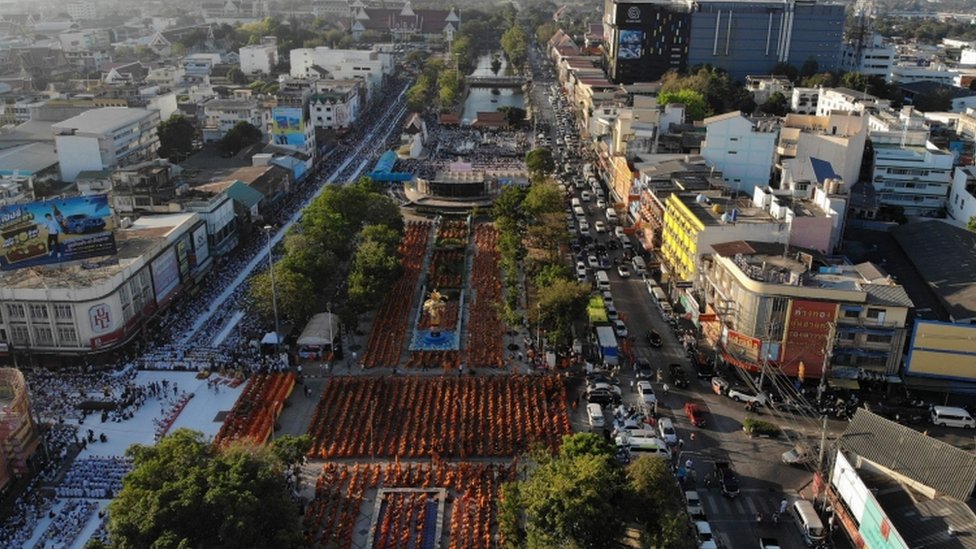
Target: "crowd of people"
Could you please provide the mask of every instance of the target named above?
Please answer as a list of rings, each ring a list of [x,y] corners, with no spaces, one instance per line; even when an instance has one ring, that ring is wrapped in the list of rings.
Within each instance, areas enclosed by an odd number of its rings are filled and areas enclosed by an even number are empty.
[[[25,547],[44,518],[51,521],[38,543],[42,547],[69,547],[99,506],[88,498],[110,498],[121,488],[121,480],[130,465],[123,457],[104,457],[76,460],[53,492],[68,499],[62,504],[41,487],[52,487],[73,451],[106,438],[87,428],[87,436],[79,436],[79,426],[90,414],[101,414],[101,422],[120,422],[128,419],[151,398],[161,405],[158,428],[190,394],[159,383],[138,386],[134,380],[138,369],[240,372],[245,378],[255,373],[281,371],[288,366],[276,357],[263,356],[257,348],[240,343],[260,338],[263,328],[246,315],[220,346],[214,348],[212,341],[236,311],[241,311],[248,294],[246,284],[237,285],[228,300],[192,335],[187,330],[266,247],[265,236],[259,231],[245,232],[235,253],[221,258],[193,296],[179,294],[133,346],[101,365],[54,372],[33,368],[25,368],[33,406],[43,430],[48,458],[40,474],[29,480],[0,530],[0,547]],[[262,213],[262,222],[279,228],[288,222],[326,181],[349,181],[361,165],[375,159],[400,136],[382,131],[382,127],[396,127],[406,110],[401,105],[407,82],[394,80],[380,96],[374,108],[365,109],[360,121],[318,165],[307,181]],[[97,537],[104,540],[104,512],[103,524]]]
[[[78,498],[111,499],[122,487],[122,478],[133,468],[130,460],[124,457],[114,456],[105,456],[80,459],[75,459],[56,489],[57,496],[65,498]]]

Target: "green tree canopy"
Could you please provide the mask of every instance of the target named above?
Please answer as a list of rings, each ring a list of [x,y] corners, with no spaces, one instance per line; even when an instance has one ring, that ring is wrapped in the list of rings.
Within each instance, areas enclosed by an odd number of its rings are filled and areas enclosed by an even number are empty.
[[[528,53],[528,37],[524,29],[518,24],[514,24],[501,36],[501,44],[502,48],[509,60],[518,70],[522,70],[527,59]]]
[[[775,92],[760,106],[760,110],[765,113],[780,116],[785,116],[789,111],[789,103],[783,93],[779,92]]]
[[[572,342],[572,325],[576,320],[584,317],[590,292],[590,286],[573,281],[557,281],[550,286],[538,289],[538,321],[545,332],[548,340],[558,348],[567,348]]]
[[[532,178],[544,177],[553,173],[555,169],[555,162],[553,158],[551,149],[547,147],[538,147],[529,151],[526,155],[526,166]]]
[[[369,225],[361,231],[357,248],[348,279],[348,299],[350,306],[362,313],[380,301],[399,276],[401,265],[397,249],[400,239],[400,234],[390,228],[380,225]]]
[[[625,508],[632,514],[628,518],[642,525],[652,546],[679,549],[692,549],[695,545],[693,540],[688,537],[687,532],[688,517],[684,509],[682,495],[667,460],[649,456],[640,456],[627,467],[626,473],[629,504]]]
[[[621,477],[619,467],[614,461],[612,454],[593,451],[596,447],[592,434],[583,433],[564,437],[564,447],[579,451],[561,451],[550,460],[537,453],[540,461],[525,481],[507,485],[503,491],[503,502],[500,514],[500,532],[509,547],[525,547],[529,549],[556,548],[601,549],[614,546],[621,532],[621,525],[615,505],[621,494]],[[521,507],[522,513],[512,510],[513,500]],[[587,439],[579,444],[573,443],[576,437]]]
[[[274,315],[273,305],[276,298],[280,321],[289,318],[298,321],[304,320],[316,311],[315,286],[312,280],[303,274],[289,269],[286,263],[280,261],[274,264],[274,286],[269,271],[256,274],[250,280],[249,294],[251,298],[251,309],[266,322],[273,321]],[[275,291],[273,296],[272,286]]]
[[[230,156],[235,155],[243,149],[261,141],[263,136],[261,130],[248,122],[244,121],[239,121],[218,141],[217,145],[219,150],[223,153]]]
[[[703,96],[700,92],[689,89],[683,89],[674,91],[663,91],[658,95],[658,103],[665,106],[672,103],[679,103],[685,105],[685,114],[689,120],[702,120],[711,114],[710,110]]]
[[[126,451],[133,460],[135,469],[123,479],[123,488],[109,506],[108,534],[113,546],[122,549],[151,547],[161,549],[199,547],[297,548],[303,545],[298,506],[291,497],[284,480],[283,465],[271,451],[238,445],[224,450],[213,448],[199,432],[179,429],[153,446],[134,445]]]
[[[157,128],[157,132],[160,142],[159,155],[164,158],[173,159],[186,156],[193,151],[193,141],[195,133],[195,128],[192,122],[184,116],[175,113],[168,119],[160,123]]]

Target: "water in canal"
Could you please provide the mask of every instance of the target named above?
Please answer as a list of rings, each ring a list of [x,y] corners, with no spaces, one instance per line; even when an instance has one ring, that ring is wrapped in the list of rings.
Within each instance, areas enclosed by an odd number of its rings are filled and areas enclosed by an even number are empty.
[[[497,96],[490,88],[470,88],[468,96],[465,100],[462,118],[462,124],[467,125],[475,120],[477,112],[496,111],[499,107],[508,106],[520,108],[525,108],[523,94],[521,89],[502,88],[497,90]],[[476,76],[496,76],[491,67],[492,55],[485,55],[479,58],[477,66],[471,75]],[[497,76],[511,75],[507,62],[504,57],[498,54],[502,64]]]

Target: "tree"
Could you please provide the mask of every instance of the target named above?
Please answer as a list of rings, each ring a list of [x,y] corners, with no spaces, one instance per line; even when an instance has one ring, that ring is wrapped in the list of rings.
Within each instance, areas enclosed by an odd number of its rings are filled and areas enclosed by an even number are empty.
[[[235,155],[243,149],[261,141],[263,136],[261,130],[246,121],[238,121],[217,143],[218,149],[224,154],[230,156]]]
[[[945,87],[940,87],[928,93],[917,95],[912,102],[913,106],[920,111],[925,112],[942,112],[951,110],[952,106],[952,93]]]
[[[782,75],[787,77],[791,81],[796,81],[801,72],[793,65],[782,61],[772,67],[771,74],[776,75]]]
[[[509,60],[515,68],[521,71],[527,59],[528,53],[528,38],[524,30],[519,24],[515,24],[508,29],[501,37],[501,44],[502,48]]]
[[[665,106],[671,103],[679,103],[685,105],[685,113],[688,119],[693,121],[702,120],[707,117],[710,113],[709,109],[702,94],[699,92],[688,89],[678,90],[679,91],[668,92],[662,91],[658,97],[658,103]]]
[[[245,74],[239,67],[234,67],[228,70],[226,77],[235,84],[240,85],[246,85],[248,82],[248,78]]]
[[[499,524],[500,534],[509,546],[522,546],[532,549],[565,547],[584,549],[613,547],[620,534],[620,522],[615,503],[621,494],[620,471],[611,454],[587,451],[571,452],[561,450],[556,456],[549,458],[540,453],[535,454],[539,465],[530,471],[527,480],[504,487],[502,494],[505,502],[501,509]],[[575,437],[590,439],[595,435],[582,433],[564,437],[564,448],[590,447],[589,441],[578,446],[572,442]],[[519,516],[515,501],[524,512]]]
[[[364,228],[360,234],[359,241],[348,279],[348,292],[347,297],[349,304],[353,309],[361,312],[367,310],[380,301],[399,276],[401,265],[397,248],[401,237],[396,231],[381,225],[371,225]]]
[[[976,232],[976,216],[971,216],[967,222],[967,229],[973,232]]]
[[[549,40],[553,37],[558,30],[558,25],[552,21],[548,21],[537,27],[535,33],[536,41],[540,44],[547,44]]]
[[[457,71],[451,70],[444,70],[438,77],[438,99],[443,107],[452,107],[457,101],[460,94],[462,81]]]
[[[510,106],[498,107],[498,111],[503,113],[505,117],[506,123],[509,127],[514,128],[521,127],[525,120],[527,112],[521,108]]]
[[[284,263],[279,262],[274,265],[274,296],[272,292],[271,276],[267,271],[254,275],[250,280],[249,294],[251,299],[251,306],[256,314],[266,322],[273,319],[274,315],[273,305],[276,299],[279,313],[279,320],[287,318],[298,320],[304,320],[318,308],[315,299],[315,286],[311,279],[300,273],[288,269]]]
[[[160,123],[156,130],[160,141],[159,156],[169,159],[175,159],[189,155],[193,150],[193,141],[195,133],[195,128],[192,122],[184,116],[175,113],[168,119]]]
[[[789,111],[789,104],[785,96],[780,92],[775,92],[760,106],[760,110],[765,113],[780,116],[785,116]]]
[[[649,537],[652,546],[679,549],[691,549],[695,545],[687,535],[688,518],[684,509],[682,497],[668,462],[651,456],[641,456],[628,466],[626,472],[628,495],[632,502],[624,507],[633,515],[627,518],[640,523]]]
[[[550,175],[555,169],[555,162],[553,158],[551,149],[547,147],[538,147],[529,151],[526,155],[526,167],[533,179]]]
[[[572,325],[578,319],[584,317],[590,292],[590,286],[573,281],[564,280],[556,282],[551,286],[538,289],[538,302],[537,321],[545,332],[548,340],[558,348],[567,348],[572,342]]]
[[[544,179],[530,186],[523,200],[522,205],[525,214],[529,216],[536,217],[548,213],[557,213],[562,214],[564,206],[564,200],[562,194],[553,182],[549,179]],[[535,149],[538,150],[543,150],[548,152],[548,149]],[[530,151],[530,155],[535,151]]]
[[[809,87],[814,88],[822,86],[825,87],[834,87],[837,85],[838,79],[834,73],[830,72],[822,72],[803,78],[801,82],[802,87]]]
[[[133,445],[125,453],[133,459],[134,469],[123,479],[123,488],[109,506],[108,534],[113,546],[120,548],[152,547],[162,549],[192,547],[240,547],[273,548],[301,547],[303,543],[298,506],[291,497],[284,479],[284,466],[269,450],[242,446],[219,449],[211,446],[200,432],[179,429],[153,446]]]
[[[313,442],[311,436],[306,434],[301,436],[289,435],[282,435],[272,441],[270,445],[270,449],[280,462],[286,465],[293,465],[299,462],[308,453],[312,446]]]

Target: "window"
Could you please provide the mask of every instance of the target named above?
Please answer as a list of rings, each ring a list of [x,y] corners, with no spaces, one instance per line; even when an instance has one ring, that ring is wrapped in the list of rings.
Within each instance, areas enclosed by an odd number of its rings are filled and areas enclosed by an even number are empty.
[[[54,343],[53,333],[50,327],[44,326],[34,326],[34,332],[35,340],[37,345],[53,345]]]
[[[11,331],[11,339],[14,344],[18,344],[25,345],[30,343],[29,332],[26,325],[13,325],[10,327]]]
[[[855,338],[855,333],[853,332],[848,332],[844,331],[846,332],[841,332],[838,337],[840,340],[850,342],[854,340]]]
[[[57,321],[68,321],[72,320],[73,316],[72,306],[65,304],[55,304],[54,307],[55,317]]]
[[[31,319],[39,319],[41,320],[49,318],[49,314],[47,304],[31,304],[30,309]]]
[[[890,344],[892,339],[891,335],[882,335],[868,334],[865,340],[869,343],[879,343]]]
[[[74,326],[58,326],[57,329],[58,341],[64,345],[77,345],[78,341],[76,332]]]
[[[847,309],[845,310],[844,311],[844,318],[858,318],[860,315],[860,311],[858,310]]]
[[[874,319],[883,320],[885,313],[884,309],[868,308],[866,316],[870,319]]]
[[[7,304],[7,314],[8,318],[13,319],[24,319],[26,318],[24,306],[21,304]]]

